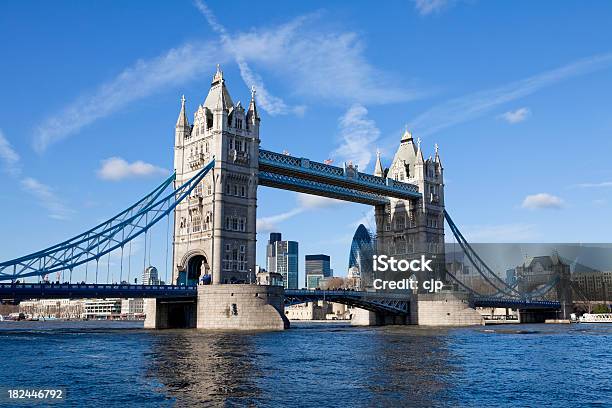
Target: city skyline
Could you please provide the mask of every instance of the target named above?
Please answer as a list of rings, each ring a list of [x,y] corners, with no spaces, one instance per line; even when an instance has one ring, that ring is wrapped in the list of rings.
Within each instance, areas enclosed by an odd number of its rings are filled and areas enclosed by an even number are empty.
[[[432,155],[437,142],[447,178],[446,192],[449,210],[470,241],[606,241],[611,181],[605,145],[612,123],[605,113],[606,92],[600,84],[610,79],[612,62],[609,46],[610,31],[605,20],[612,6],[602,3],[587,10],[573,3],[551,11],[544,5],[505,5],[458,2],[441,9],[417,8],[414,3],[394,2],[387,11],[322,3],[279,5],[274,20],[262,8],[227,20],[227,4],[150,5],[145,11],[135,5],[120,9],[71,7],[60,3],[31,6],[10,3],[2,6],[0,29],[5,38],[19,37],[22,44],[3,43],[4,65],[0,68],[5,107],[0,114],[0,165],[6,187],[0,209],[22,216],[6,218],[0,258],[4,260],[37,250],[75,234],[127,206],[171,172],[173,129],[183,93],[189,116],[203,100],[217,62],[222,64],[233,99],[246,103],[255,84],[262,119],[261,146],[339,165],[347,159],[359,164],[361,170],[372,173],[377,148],[382,152],[383,166],[388,167],[406,125],[421,140],[426,155]],[[373,230],[370,207],[263,188],[259,189],[257,261],[264,265],[266,234],[276,228],[301,244],[303,253],[317,253],[325,246],[332,259],[332,268],[344,276],[351,237],[360,221]],[[164,243],[157,237],[152,261],[165,281]],[[160,25],[177,27],[162,34],[153,28]],[[79,21],[70,34],[56,28],[70,25]],[[325,228],[310,229],[312,216]],[[478,21],[469,33],[462,28],[471,21]],[[308,33],[312,45],[299,40]],[[45,18],[52,13],[58,16],[53,22]],[[571,14],[574,25],[563,24]],[[487,38],[492,29],[497,33],[495,39]],[[26,229],[36,234],[17,234]],[[550,35],[540,35],[543,26]]]

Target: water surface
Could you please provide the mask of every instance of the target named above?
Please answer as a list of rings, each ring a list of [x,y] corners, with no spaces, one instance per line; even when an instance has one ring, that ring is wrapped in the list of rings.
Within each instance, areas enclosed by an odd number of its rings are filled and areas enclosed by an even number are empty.
[[[67,399],[61,406],[127,407],[145,405],[156,407],[200,405],[207,406],[394,407],[398,406],[431,407],[518,407],[611,406],[612,360],[611,353],[612,325],[518,325],[449,329],[428,329],[406,326],[355,328],[343,323],[294,323],[292,329],[284,332],[256,333],[215,333],[193,330],[144,331],[140,322],[4,322],[0,323],[0,345],[2,352],[1,388],[66,388]]]

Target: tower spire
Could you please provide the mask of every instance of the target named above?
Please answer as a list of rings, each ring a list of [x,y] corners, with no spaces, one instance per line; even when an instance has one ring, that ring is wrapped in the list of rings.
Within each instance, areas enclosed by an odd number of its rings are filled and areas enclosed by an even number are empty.
[[[182,128],[187,127],[190,125],[189,124],[185,109],[185,102],[186,100],[184,95],[182,95],[181,100],[181,108],[177,121],[176,126],[177,128],[181,127]]]
[[[375,166],[374,175],[378,177],[383,177],[384,173],[381,161],[381,155],[379,150],[377,150],[377,157]]]
[[[413,141],[412,133],[409,131],[407,126],[406,124],[404,133],[402,136],[401,142]]]
[[[417,147],[416,158],[417,162],[422,163],[424,162],[423,153],[422,155],[421,146],[421,141],[420,137],[418,138],[417,139]]]
[[[248,110],[247,117],[252,120],[254,120],[258,118],[258,117],[255,98],[256,93],[256,89],[254,85],[251,88],[251,99]]]

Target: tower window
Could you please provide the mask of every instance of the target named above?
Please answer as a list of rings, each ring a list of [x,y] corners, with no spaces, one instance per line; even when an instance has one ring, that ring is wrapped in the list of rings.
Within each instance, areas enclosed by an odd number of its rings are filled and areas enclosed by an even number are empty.
[[[241,186],[241,197],[245,197],[246,195],[246,190],[245,186]]]

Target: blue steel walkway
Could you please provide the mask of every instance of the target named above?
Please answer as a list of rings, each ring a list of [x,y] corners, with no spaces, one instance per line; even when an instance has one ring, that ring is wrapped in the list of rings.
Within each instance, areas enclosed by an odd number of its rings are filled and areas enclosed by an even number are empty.
[[[197,286],[169,285],[102,284],[80,283],[73,284],[65,283],[60,284],[0,283],[0,300],[20,301],[25,299],[94,298],[197,298]],[[297,290],[285,289],[285,304],[289,305],[324,300],[361,308],[372,311],[403,315],[409,313],[409,305],[412,294],[342,290]],[[559,301],[545,301],[490,297],[472,297],[469,304],[473,307],[493,307],[523,309],[558,310],[561,306]]]
[[[0,283],[0,299],[18,301],[28,299],[47,299],[70,298],[74,299],[83,298],[174,298],[195,298],[197,294],[197,287],[193,286],[161,285],[108,284],[92,284],[88,283],[80,284],[40,284],[20,283],[16,284],[6,283]]]

